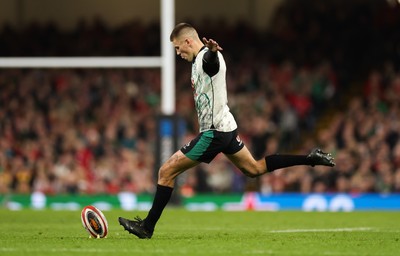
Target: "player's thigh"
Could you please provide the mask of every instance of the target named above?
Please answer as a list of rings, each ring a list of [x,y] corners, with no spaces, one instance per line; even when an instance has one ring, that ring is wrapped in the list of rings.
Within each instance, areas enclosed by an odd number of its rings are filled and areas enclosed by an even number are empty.
[[[259,175],[264,171],[265,167],[264,161],[256,161],[245,145],[241,150],[234,154],[226,154],[226,155],[235,166],[242,171],[245,175],[253,177]]]
[[[173,154],[161,167],[159,171],[159,179],[158,183],[161,185],[171,186],[171,185],[176,177],[177,176],[188,169],[193,167],[199,164],[199,162],[192,160],[184,155],[184,154],[179,150]]]

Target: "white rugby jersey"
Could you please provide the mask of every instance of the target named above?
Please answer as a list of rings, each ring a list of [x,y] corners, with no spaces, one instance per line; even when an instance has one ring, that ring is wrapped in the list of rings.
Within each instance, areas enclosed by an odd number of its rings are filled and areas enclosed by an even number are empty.
[[[205,46],[197,55],[192,65],[191,80],[193,91],[195,104],[201,133],[208,130],[215,130],[223,132],[229,132],[235,130],[237,126],[236,122],[228,106],[226,82],[226,65],[223,57],[221,53],[217,52],[220,66],[217,74],[211,77],[203,70],[203,56],[209,50]]]

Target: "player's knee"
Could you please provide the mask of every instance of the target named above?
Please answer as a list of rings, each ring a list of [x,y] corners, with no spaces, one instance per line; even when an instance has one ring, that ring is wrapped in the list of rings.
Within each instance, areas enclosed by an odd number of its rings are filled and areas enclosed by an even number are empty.
[[[159,170],[158,175],[158,184],[168,186],[169,184],[169,186],[174,183],[174,176],[172,171],[167,166],[163,165],[162,165]]]
[[[266,171],[266,167],[263,161],[250,161],[245,164],[240,166],[238,166],[245,176],[246,175],[247,177],[254,178],[264,174]]]
[[[256,172],[250,172],[245,175],[251,178],[255,178],[261,175],[262,175],[262,173]]]
[[[255,178],[263,174],[264,172],[264,171],[259,169],[255,167],[251,167],[253,168],[241,168],[242,173],[248,177],[253,178]]]

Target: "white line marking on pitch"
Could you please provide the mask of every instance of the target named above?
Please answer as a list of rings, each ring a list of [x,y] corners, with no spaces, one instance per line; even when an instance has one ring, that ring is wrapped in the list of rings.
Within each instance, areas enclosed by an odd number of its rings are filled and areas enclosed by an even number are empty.
[[[355,228],[340,228],[322,229],[296,229],[278,230],[272,230],[268,232],[271,233],[298,233],[305,232],[303,233],[310,232],[345,232],[364,231],[369,231],[373,230],[373,228],[367,227],[359,227]]]

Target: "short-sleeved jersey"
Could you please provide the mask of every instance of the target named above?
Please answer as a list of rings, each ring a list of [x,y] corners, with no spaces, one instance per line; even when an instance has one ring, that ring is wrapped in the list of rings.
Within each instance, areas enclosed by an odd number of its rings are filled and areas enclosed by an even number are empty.
[[[231,132],[237,128],[236,122],[228,106],[226,82],[226,65],[222,54],[218,51],[219,69],[215,75],[211,77],[204,71],[203,62],[203,55],[210,49],[203,47],[196,57],[192,65],[191,80],[193,91],[195,104],[201,133],[208,130],[215,130],[223,132]]]

